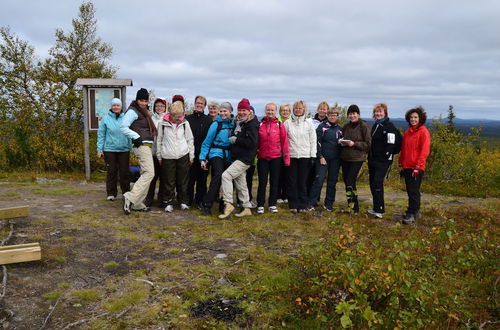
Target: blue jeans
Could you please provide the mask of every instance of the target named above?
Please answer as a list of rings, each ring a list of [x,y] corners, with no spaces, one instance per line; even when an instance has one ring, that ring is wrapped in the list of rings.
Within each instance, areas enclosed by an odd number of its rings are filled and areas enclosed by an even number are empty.
[[[335,200],[336,190],[336,184],[338,180],[338,176],[341,162],[339,158],[333,159],[326,159],[327,165],[322,165],[318,163],[316,169],[316,175],[313,182],[309,197],[309,205],[312,206],[316,204],[320,197],[320,194],[326,174],[328,173],[327,187],[326,194],[324,202],[324,206],[330,208]]]

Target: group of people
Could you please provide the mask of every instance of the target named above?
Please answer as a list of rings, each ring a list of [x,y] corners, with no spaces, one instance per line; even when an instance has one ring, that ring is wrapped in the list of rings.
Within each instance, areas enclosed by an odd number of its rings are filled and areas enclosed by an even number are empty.
[[[219,203],[219,219],[227,219],[237,209],[235,217],[250,216],[255,205],[259,214],[265,213],[266,193],[268,189],[267,210],[277,214],[279,202],[287,203],[291,212],[296,213],[312,211],[319,205],[322,188],[327,177],[326,191],[323,206],[325,210],[332,211],[336,196],[336,186],[341,168],[347,199],[347,209],[352,215],[360,212],[356,182],[363,162],[368,160],[370,190],[373,197],[373,206],[367,212],[374,217],[383,218],[385,212],[384,199],[384,183],[396,154],[401,153],[399,158],[400,174],[404,177],[409,201],[402,221],[406,224],[414,223],[420,215],[420,187],[426,167],[426,159],[430,151],[430,135],[425,126],[426,114],[422,106],[408,110],[405,117],[410,126],[403,136],[389,119],[387,104],[375,104],[373,111],[374,124],[371,128],[361,119],[359,107],[354,104],[348,107],[347,114],[349,121],[342,128],[339,124],[339,110],[325,102],[320,103],[313,118],[309,118],[306,103],[300,100],[291,105],[271,103],[266,104],[264,117],[259,121],[248,99],[244,98],[239,102],[235,113],[231,102],[209,102],[206,115],[207,99],[202,96],[195,97],[193,114],[185,115],[184,98],[180,95],[173,96],[171,105],[163,98],[155,98],[150,112],[148,90],[141,88],[127,110],[123,111],[121,100],[113,98],[109,114],[100,123],[97,145],[98,156],[104,158],[108,167],[106,188],[108,201],[116,198],[118,177],[123,195],[123,212],[128,215],[132,211],[149,211],[154,201],[157,180],[159,184],[157,199],[158,206],[171,213],[177,204],[182,211],[196,205],[204,214],[212,214],[213,204]],[[131,143],[140,167],[140,176],[131,189],[128,172]],[[256,206],[252,194],[252,185],[255,168],[258,174]],[[209,170],[212,175],[207,189],[207,182]],[[236,204],[233,198],[235,189],[237,197]]]

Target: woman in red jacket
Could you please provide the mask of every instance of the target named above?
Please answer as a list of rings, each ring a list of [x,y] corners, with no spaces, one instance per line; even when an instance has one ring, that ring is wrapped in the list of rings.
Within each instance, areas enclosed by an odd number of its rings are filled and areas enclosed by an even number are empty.
[[[270,212],[274,213],[278,212],[276,205],[278,193],[281,163],[288,167],[290,164],[290,157],[288,139],[287,133],[283,123],[276,118],[277,106],[275,103],[268,103],[265,107],[265,116],[260,123],[259,130],[258,159],[257,165],[259,181],[257,199],[257,213],[261,214],[264,213],[265,195],[268,177],[270,175],[270,184],[268,204]]]
[[[408,130],[404,133],[399,161],[399,165],[403,170],[403,175],[405,180],[406,188],[409,200],[408,208],[403,217],[403,224],[413,224],[418,218],[420,211],[420,187],[426,167],[426,160],[430,152],[430,146],[431,140],[430,133],[424,125],[426,121],[426,114],[423,108],[419,107],[408,110],[405,117],[410,126]]]

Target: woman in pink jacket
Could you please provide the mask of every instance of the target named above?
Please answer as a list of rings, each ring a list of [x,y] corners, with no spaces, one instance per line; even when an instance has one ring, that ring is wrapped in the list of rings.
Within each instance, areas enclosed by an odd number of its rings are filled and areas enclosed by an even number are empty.
[[[277,106],[275,103],[268,103],[265,107],[265,117],[261,120],[259,128],[258,159],[257,165],[259,181],[257,197],[257,213],[264,214],[265,195],[268,177],[270,175],[270,184],[268,204],[270,212],[274,213],[278,212],[276,205],[279,185],[280,170],[282,161],[286,167],[290,165],[290,156],[287,132],[283,124],[276,118]]]

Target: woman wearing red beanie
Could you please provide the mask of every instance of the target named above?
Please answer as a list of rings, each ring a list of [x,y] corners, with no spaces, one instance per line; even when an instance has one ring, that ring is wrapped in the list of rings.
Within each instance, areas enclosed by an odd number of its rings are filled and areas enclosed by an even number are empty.
[[[424,125],[426,121],[426,114],[423,108],[419,107],[408,110],[405,117],[410,126],[404,134],[401,149],[401,154],[399,160],[399,165],[402,169],[409,201],[408,208],[403,217],[403,224],[413,224],[417,219],[420,213],[420,198],[421,200],[420,188],[422,180],[426,167],[426,160],[430,152],[431,137],[429,132]]]

